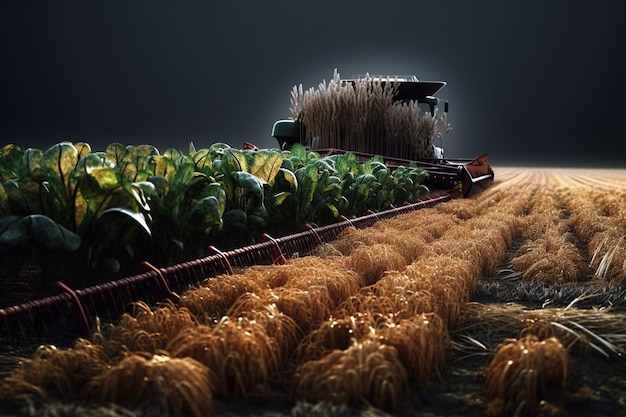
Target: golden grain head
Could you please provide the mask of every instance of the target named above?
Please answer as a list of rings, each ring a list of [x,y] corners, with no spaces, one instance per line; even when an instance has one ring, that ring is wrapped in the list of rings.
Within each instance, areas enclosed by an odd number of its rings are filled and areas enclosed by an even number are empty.
[[[405,370],[398,358],[396,349],[382,344],[375,340],[370,339],[362,341],[354,341],[347,350],[335,350],[320,359],[306,362],[298,367],[295,371],[292,378],[292,397],[295,401],[326,402],[337,404],[348,404],[361,405],[368,403],[380,408],[393,410],[397,408],[406,397],[408,390],[408,383]]]
[[[147,357],[140,355],[129,355],[117,364],[90,380],[85,386],[82,392],[83,398],[87,401],[105,404],[114,403],[132,409],[140,409],[144,407],[155,408],[170,415],[186,415],[196,417],[216,415],[213,406],[213,382],[206,367],[198,362],[190,358],[173,358],[163,355],[158,355]]]
[[[402,271],[407,265],[406,259],[392,246],[387,244],[373,244],[375,245],[358,247],[349,255],[348,266],[352,268],[362,276],[366,285],[372,285],[382,276],[385,271]]]
[[[315,329],[310,332],[303,338],[298,346],[296,354],[299,363],[320,359],[335,350],[345,350],[350,347],[354,340],[362,340],[370,334],[374,332],[377,325],[377,318],[373,315],[366,313],[359,313],[351,316],[338,318],[332,317],[322,323]]]
[[[385,345],[393,346],[398,351],[398,356],[407,371],[408,377],[420,385],[429,379],[441,379],[449,346],[449,334],[444,322],[436,313],[426,313],[407,318],[389,320],[383,325],[378,327],[372,336]]]
[[[501,408],[501,413],[515,413],[528,416],[537,415],[539,403],[546,398],[548,386],[562,389],[567,385],[568,361],[568,353],[559,340],[553,337],[541,341],[531,334],[520,339],[507,339],[497,348],[491,361],[486,369],[486,378],[487,392],[491,402],[495,401]]]

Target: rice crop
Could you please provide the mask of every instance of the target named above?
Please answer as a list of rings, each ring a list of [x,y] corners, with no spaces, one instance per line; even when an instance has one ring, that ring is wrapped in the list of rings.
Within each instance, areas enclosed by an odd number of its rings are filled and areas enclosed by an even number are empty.
[[[535,336],[527,336],[520,339],[507,339],[496,349],[494,356],[486,370],[486,380],[487,390],[490,400],[486,414],[495,416],[506,415],[533,416],[537,415],[540,401],[545,400],[548,388],[552,386],[560,388],[566,388],[569,362],[567,351],[559,341],[553,337],[539,341]]]
[[[291,411],[276,411],[276,415],[321,415],[328,410],[341,415],[448,415],[580,415],[601,409],[596,415],[620,415],[625,387],[622,375],[626,353],[626,277],[626,174],[622,171],[498,168],[493,186],[467,197],[381,221],[366,229],[345,228],[337,240],[318,247],[312,255],[287,260],[283,265],[266,265],[236,270],[232,275],[213,276],[183,292],[178,304],[133,304],[116,322],[99,324],[89,336],[67,347],[42,346],[32,357],[24,358],[0,380],[0,412],[52,413],[61,411],[59,404],[123,407],[143,415],[221,415],[220,407],[244,408],[224,415],[262,414],[288,402]]]
[[[213,393],[211,380],[205,367],[198,362],[190,358],[173,358],[163,355],[156,355],[149,357],[133,354],[127,356],[117,364],[108,368],[101,374],[90,380],[83,389],[83,395],[88,402],[113,403],[125,406],[130,409],[151,410],[155,413],[162,413],[174,416],[210,417],[215,415],[212,402]]]

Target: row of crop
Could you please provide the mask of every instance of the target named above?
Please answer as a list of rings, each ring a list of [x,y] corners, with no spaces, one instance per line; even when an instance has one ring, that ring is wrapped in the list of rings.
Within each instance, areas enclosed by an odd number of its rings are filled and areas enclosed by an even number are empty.
[[[178,306],[167,305],[154,308],[138,303],[133,314],[124,314],[118,323],[98,329],[88,341],[79,339],[71,349],[41,348],[33,359],[25,361],[0,383],[0,403],[11,409],[28,403],[35,407],[60,400],[72,403],[107,404],[111,402],[136,410],[146,409],[171,415],[215,415],[213,398],[266,397],[273,388],[290,389],[293,401],[368,404],[391,409],[404,407],[410,389],[427,380],[442,377],[448,349],[458,349],[462,340],[485,356],[485,413],[491,416],[514,415],[566,415],[565,407],[591,399],[589,388],[571,392],[572,355],[579,354],[588,362],[591,353],[623,356],[625,343],[623,315],[611,316],[609,309],[579,310],[574,307],[531,310],[517,304],[482,304],[469,302],[478,278],[492,275],[506,257],[507,248],[528,226],[526,216],[533,211],[532,197],[547,197],[529,185],[521,185],[504,194],[502,186],[487,190],[480,200],[461,199],[378,223],[364,230],[346,228],[335,242],[319,247],[315,256],[289,260],[283,265],[257,267],[211,279],[182,295]],[[561,213],[551,204],[535,203],[549,224],[558,224]],[[461,336],[451,347],[449,329]]]
[[[368,210],[380,211],[405,201],[412,202],[425,191],[421,183],[428,173],[416,167],[400,167],[392,172],[376,157],[360,163],[353,153],[323,157],[296,145],[289,151],[267,150],[240,150],[221,143],[197,150],[191,143],[187,155],[171,148],[162,153],[152,145],[125,146],[113,142],[102,152],[93,151],[88,144],[62,142],[44,150],[7,145],[0,150],[0,249],[6,263],[13,266],[12,276],[20,275],[27,263],[40,264],[50,276],[55,266],[70,265],[60,272],[64,276],[102,275],[102,279],[132,274],[139,261],[148,261],[161,267],[205,256],[209,244],[225,250],[253,243],[264,232],[276,237],[299,231],[306,224],[322,225],[334,222],[342,215],[348,218],[364,214]]]
[[[449,329],[461,324],[480,275],[491,274],[504,258],[509,244],[520,228],[516,214],[527,195],[519,194],[516,198],[502,199],[497,206],[467,215],[475,202],[467,199],[382,221],[367,229],[346,228],[334,242],[318,247],[314,256],[288,260],[285,264],[250,268],[233,275],[221,275],[183,293],[178,306],[169,305],[153,308],[140,303],[133,314],[124,314],[119,323],[96,330],[90,342],[80,341],[71,350],[43,350],[4,380],[5,402],[14,404],[29,400],[41,405],[55,400],[49,393],[57,391],[65,400],[107,404],[113,402],[131,409],[149,403],[174,415],[213,415],[213,397],[229,399],[240,397],[267,399],[273,388],[289,389],[294,401],[359,405],[365,401],[385,409],[403,408],[411,385],[421,386],[425,381],[442,377],[450,344]],[[72,373],[66,362],[73,354],[84,360],[81,374]],[[186,372],[186,384],[181,384],[179,372]]]
[[[626,280],[626,211],[623,204],[624,195],[619,195],[619,191],[615,191],[610,194],[598,192],[588,187],[585,191],[581,187],[580,192],[572,193],[562,192],[564,203],[571,214],[569,223],[576,234],[587,246],[588,252],[590,257],[589,266],[595,278],[599,278],[603,282],[608,282],[614,285],[623,285]]]

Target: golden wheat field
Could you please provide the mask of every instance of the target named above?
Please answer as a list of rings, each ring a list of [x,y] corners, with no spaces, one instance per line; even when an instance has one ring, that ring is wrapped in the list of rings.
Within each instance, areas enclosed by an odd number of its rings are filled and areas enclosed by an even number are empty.
[[[8,415],[210,416],[626,416],[626,170],[513,168],[495,167],[495,183],[472,196],[378,222],[367,229],[346,228],[336,241],[318,247],[313,255],[288,260],[285,264],[254,267],[208,279],[183,293],[179,303],[154,306],[138,303],[115,323],[100,325],[92,335],[65,347],[44,346],[6,372],[0,383],[0,411]]]

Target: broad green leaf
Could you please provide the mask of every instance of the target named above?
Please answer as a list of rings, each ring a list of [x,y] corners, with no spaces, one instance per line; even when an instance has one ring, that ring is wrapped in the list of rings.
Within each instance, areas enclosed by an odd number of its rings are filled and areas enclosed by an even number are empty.
[[[201,171],[206,173],[210,173],[213,165],[210,151],[207,149],[202,149],[192,154],[193,161],[197,169]]]
[[[151,157],[160,155],[157,148],[151,145],[140,145],[134,146],[130,145],[126,147],[127,153],[122,161],[125,163],[134,163],[138,172],[149,170],[150,161]]]
[[[284,168],[281,168],[278,173],[276,177],[275,185],[277,185],[277,191],[289,191],[294,193],[297,192],[298,186],[298,182],[294,172],[291,171]]]
[[[307,214],[310,206],[311,206],[318,182],[318,172],[316,166],[312,164],[310,164],[297,170],[295,173],[298,185],[299,207],[298,213],[304,221]]]
[[[25,178],[19,183],[15,180],[5,181],[2,185],[6,194],[8,206],[11,213],[19,215],[40,214],[46,214],[48,208],[55,208],[54,200],[49,194],[46,182],[40,183],[30,178]]]
[[[9,202],[8,199],[8,195],[3,184],[1,182],[0,185],[0,217],[8,215],[10,212]]]
[[[160,155],[155,155],[150,158],[150,167],[149,171],[156,176],[161,176],[165,177],[167,181],[171,183],[176,173],[176,166],[174,162],[170,159],[164,156]]]
[[[0,250],[2,252],[16,248],[29,242],[30,238],[27,226],[22,221],[22,216],[10,215],[8,216],[0,217]]]
[[[101,190],[106,190],[110,189],[119,185],[120,183],[116,170],[111,168],[103,168],[101,169],[95,170],[89,175],[94,179]]]
[[[280,152],[269,150],[260,150],[258,151],[252,151],[248,153],[249,165],[250,172],[262,181],[268,184],[273,185],[276,175],[281,167],[283,158]]]
[[[221,206],[217,198],[213,196],[208,196],[197,202],[191,214],[190,220],[192,222],[190,226],[194,228],[200,227],[205,233],[209,233],[212,227],[221,224],[222,219]]]
[[[234,172],[232,176],[236,185],[244,190],[246,195],[251,195],[258,198],[262,201],[263,193],[263,188],[261,183],[258,178],[250,173],[246,172]]]
[[[275,205],[280,206],[288,197],[292,196],[292,193],[288,192],[280,192],[274,196],[274,201]]]
[[[116,166],[122,164],[125,158],[128,153],[128,151],[126,147],[120,143],[112,143],[107,146],[105,153],[107,161],[109,161]]]
[[[78,162],[75,169],[85,174],[91,174],[93,171],[104,168],[110,168],[110,165],[108,164],[103,156],[95,153],[90,153],[81,157]]]
[[[84,142],[77,142],[73,144],[75,145],[74,146],[77,150],[79,158],[81,158],[91,153],[92,153],[92,149],[90,145]]]
[[[81,243],[81,238],[77,235],[64,227],[58,224],[48,217],[43,215],[29,215],[21,220],[25,223],[32,241],[36,246],[47,250],[72,252],[78,249]]]
[[[57,179],[66,187],[68,187],[70,174],[75,168],[78,162],[79,155],[77,150],[71,142],[61,142],[55,145],[54,145],[44,152],[41,158],[40,164],[42,168],[46,173],[51,183]]]
[[[135,212],[131,210],[125,208],[117,207],[107,209],[103,212],[101,218],[108,216],[112,214],[116,214],[121,215],[130,220],[137,225],[138,225],[149,235],[153,234],[152,233],[150,226],[147,224],[145,216],[141,213]]]
[[[59,250],[70,252],[75,251],[80,246],[81,242],[80,237],[69,230],[58,224],[48,217],[39,214],[24,216],[7,216],[0,218],[0,250],[8,250],[20,247],[26,244],[32,244],[41,249],[58,251]]]
[[[250,168],[248,163],[248,159],[246,155],[246,151],[241,150],[237,149],[228,149],[224,154],[222,161],[223,161],[222,166],[225,172],[235,172],[239,171],[243,172],[250,173]]]
[[[261,230],[267,226],[267,220],[264,218],[260,216],[254,215],[249,215],[248,218],[248,226],[251,231],[256,231]]]
[[[8,144],[0,149],[0,182],[3,182],[9,179],[19,178],[19,176],[22,172],[23,158],[24,153],[19,146],[12,144]]]
[[[148,181],[153,184],[156,193],[162,200],[169,192],[170,185],[168,181],[162,176],[149,176],[146,181]]]
[[[168,148],[163,152],[163,156],[169,158],[177,164],[179,161],[183,156],[183,154],[178,150],[174,148]]]
[[[221,161],[231,148],[228,144],[224,143],[213,143],[208,149],[210,156],[211,160],[213,161],[213,165],[215,165],[216,161]]]
[[[36,171],[41,169],[40,166],[40,162],[44,152],[38,149],[30,148],[24,152],[23,159],[24,162],[23,165],[25,172],[19,174],[23,177],[29,176],[35,178],[36,178]]]

